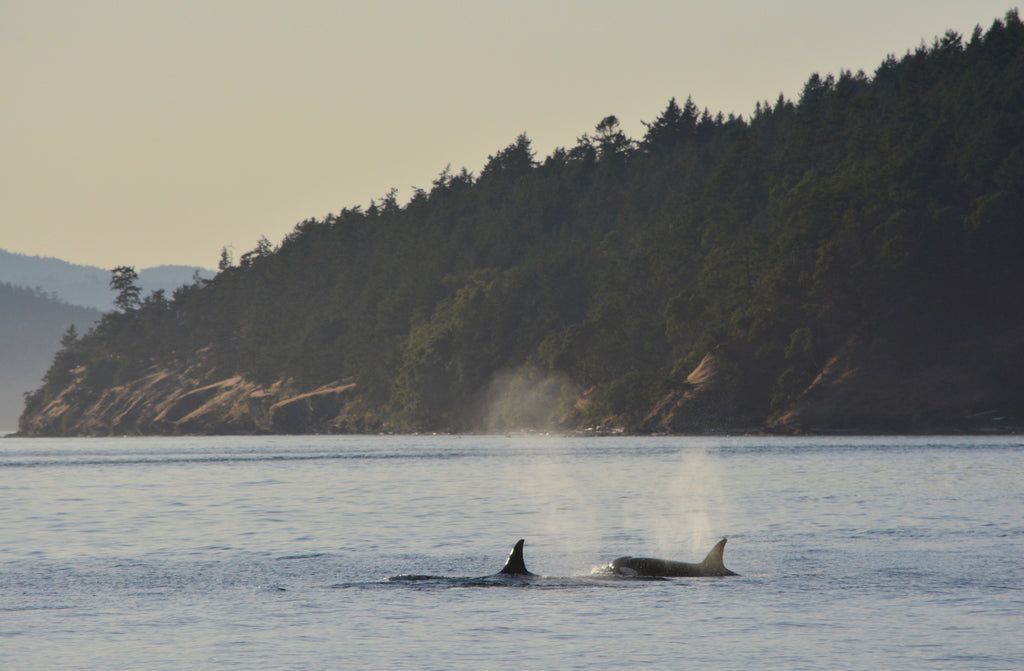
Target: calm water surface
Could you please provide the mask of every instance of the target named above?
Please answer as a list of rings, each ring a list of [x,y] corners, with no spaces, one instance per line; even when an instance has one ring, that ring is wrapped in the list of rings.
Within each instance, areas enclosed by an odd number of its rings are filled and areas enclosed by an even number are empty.
[[[0,440],[0,669],[493,669],[686,668],[700,664],[723,668],[1022,669],[1024,656],[1024,440],[1018,437],[837,438],[608,438],[437,436]],[[698,562],[718,538],[729,537],[724,561],[740,578],[636,581],[596,579],[593,569],[625,553]],[[514,586],[475,581],[388,581],[400,574],[471,577],[496,573],[517,538],[526,538],[526,565],[545,578]]]

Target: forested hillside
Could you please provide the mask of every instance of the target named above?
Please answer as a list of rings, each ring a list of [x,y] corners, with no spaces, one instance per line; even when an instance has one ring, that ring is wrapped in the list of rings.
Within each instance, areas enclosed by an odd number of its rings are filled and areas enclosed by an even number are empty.
[[[251,400],[286,386],[293,398],[315,390],[331,390],[334,407],[304,410],[294,424],[268,424],[255,413],[229,430],[466,430],[554,422],[565,429],[599,425],[642,431],[698,431],[720,429],[914,431],[1004,428],[1024,414],[1024,28],[1016,11],[965,39],[952,32],[899,58],[890,56],[873,72],[809,77],[798,99],[759,103],[749,119],[710,113],[689,100],[668,102],[639,138],[626,137],[613,115],[568,146],[539,159],[524,134],[489,158],[479,173],[447,170],[401,205],[392,192],[370,206],[301,222],[277,246],[267,240],[235,262],[225,253],[220,274],[174,292],[126,302],[88,334],[66,345],[21,418],[23,433],[81,433],[77,420],[106,394],[153,375],[174,373],[181,396],[231,378],[247,385]],[[141,410],[117,416],[116,426],[91,425],[90,432],[182,431],[174,420],[199,400],[157,421],[141,422]],[[534,404],[509,398],[519,394],[540,394]],[[491,401],[510,401],[497,416]],[[189,431],[225,429],[194,423]]]

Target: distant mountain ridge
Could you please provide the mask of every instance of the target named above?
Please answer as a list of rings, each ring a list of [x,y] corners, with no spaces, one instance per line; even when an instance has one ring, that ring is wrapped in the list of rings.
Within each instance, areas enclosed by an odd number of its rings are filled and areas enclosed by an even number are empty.
[[[104,312],[112,311],[114,294],[109,287],[110,271],[97,267],[78,265],[54,258],[31,256],[0,250],[0,434],[15,427],[24,403],[22,394],[37,387],[60,346],[61,337],[72,323],[80,335],[86,333]],[[166,265],[141,270],[139,283],[145,296],[157,289],[165,289],[169,296],[180,285],[191,284],[196,271],[204,280],[213,277],[213,271],[189,266]]]
[[[79,265],[51,257],[31,256],[0,249],[0,282],[39,290],[69,304],[107,311],[113,308],[113,294],[109,288],[110,270],[94,266]],[[195,266],[175,265],[163,265],[139,270],[139,283],[144,296],[157,289],[165,289],[169,294],[176,288],[185,284],[190,284],[196,271],[202,279],[210,279],[215,275],[214,271]]]

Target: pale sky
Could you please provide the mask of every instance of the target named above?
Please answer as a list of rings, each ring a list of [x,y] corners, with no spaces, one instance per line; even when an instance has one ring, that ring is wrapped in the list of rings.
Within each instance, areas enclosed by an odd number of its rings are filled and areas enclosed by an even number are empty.
[[[403,204],[416,186],[427,189],[446,165],[478,173],[489,157],[526,131],[540,160],[560,146],[568,147],[609,113],[618,116],[626,133],[638,139],[671,99],[692,96],[698,107],[749,117],[757,101],[796,98],[811,73],[873,72],[887,54],[900,55],[952,29],[968,38],[976,24],[986,29],[1012,7],[1014,0],[861,0],[840,5],[819,0],[516,0],[432,1],[367,0],[0,0],[0,249],[98,266],[180,264],[216,267],[222,247],[232,247],[236,259],[265,236],[276,244],[301,220],[367,204],[396,186]]]

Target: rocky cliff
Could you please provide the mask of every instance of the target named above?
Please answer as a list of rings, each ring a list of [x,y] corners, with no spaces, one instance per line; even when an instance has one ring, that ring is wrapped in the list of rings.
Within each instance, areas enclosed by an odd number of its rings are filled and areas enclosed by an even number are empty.
[[[598,427],[605,430],[655,434],[698,434],[710,432],[827,433],[907,433],[1018,432],[1024,427],[1024,372],[1016,352],[1024,331],[1011,330],[956,343],[952,351],[932,353],[918,358],[895,356],[893,349],[850,335],[795,398],[772,408],[772,378],[755,365],[746,366],[740,348],[723,346],[707,354],[678,387],[659,396],[632,416],[594,414],[604,389],[596,386],[575,398],[562,398],[572,409],[552,425],[549,411],[543,424],[517,428],[572,431]],[[238,375],[221,375],[201,356],[191,363],[174,368],[154,368],[131,381],[94,392],[84,383],[84,370],[55,396],[20,418],[20,436],[54,436],[362,433],[396,429],[383,407],[367,411],[355,396],[356,383],[340,382],[304,390],[288,379],[261,386]],[[558,405],[557,399],[547,399],[550,412]]]
[[[860,338],[852,337],[830,358],[814,380],[793,403],[771,415],[764,424],[768,431],[790,433],[843,431],[855,433],[1016,432],[1024,425],[1024,397],[1021,393],[1023,378],[1016,350],[1024,333],[1008,332],[963,343],[947,357],[907,362],[872,348]]]
[[[737,370],[729,353],[718,350],[707,354],[679,388],[661,396],[640,423],[627,428],[642,433],[690,434],[717,431],[788,434],[829,433],[1016,433],[1024,430],[1024,372],[1018,362],[1017,348],[1024,338],[1021,331],[1010,331],[960,343],[948,356],[907,359],[894,356],[890,348],[866,343],[860,336],[850,336],[827,360],[813,380],[793,399],[773,409],[766,391],[772,384],[755,367]],[[576,404],[575,415],[568,418],[570,422],[584,413],[593,390]],[[619,418],[607,416],[599,421],[602,426],[615,427]]]
[[[352,417],[347,408],[347,400],[354,383],[328,385],[309,391],[298,390],[292,382],[283,380],[270,385],[259,385],[236,375],[219,378],[200,363],[174,369],[153,369],[137,379],[105,390],[98,394],[89,393],[77,379],[35,413],[22,415],[19,426],[19,436],[69,436],[294,433],[328,433],[376,431],[380,424],[370,416]]]

